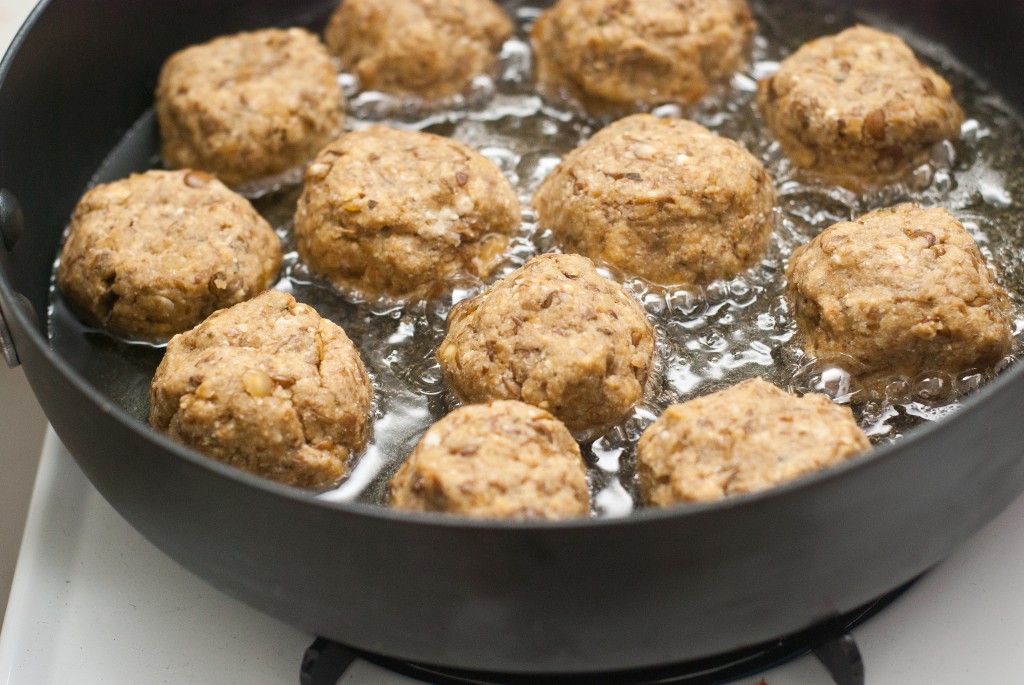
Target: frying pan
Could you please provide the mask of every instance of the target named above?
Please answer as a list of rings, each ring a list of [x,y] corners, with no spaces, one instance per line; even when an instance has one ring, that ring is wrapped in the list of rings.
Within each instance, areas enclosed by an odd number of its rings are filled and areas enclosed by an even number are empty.
[[[205,459],[155,433],[116,401],[116,378],[104,385],[103,359],[86,358],[73,348],[54,353],[45,330],[51,267],[69,213],[103,159],[150,105],[159,64],[174,50],[219,34],[270,25],[320,25],[335,0],[184,0],[172,3],[139,3],[134,0],[50,0],[36,9],[0,67],[0,307],[9,337],[3,344],[10,363],[20,363],[52,425],[94,485],[121,514],[164,552],[223,591],[304,629],[374,653],[429,664],[491,672],[542,673],[614,671],[680,662],[763,643],[851,610],[927,570],[995,515],[1024,488],[1024,364],[1008,369],[947,419],[844,465],[775,489],[707,505],[640,511],[627,518],[560,522],[484,522],[434,515],[410,515],[364,504],[326,502]],[[1024,106],[1020,30],[1024,25],[1024,5],[1016,0],[871,0],[855,4],[947,46],[1020,111]]]

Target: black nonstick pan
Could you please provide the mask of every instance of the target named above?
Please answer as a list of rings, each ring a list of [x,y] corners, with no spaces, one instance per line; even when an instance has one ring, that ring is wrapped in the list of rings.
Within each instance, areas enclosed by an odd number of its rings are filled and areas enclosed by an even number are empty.
[[[606,672],[680,662],[742,648],[793,633],[862,605],[924,572],[994,516],[1024,489],[1024,365],[1011,366],[949,417],[845,465],[770,491],[713,504],[666,510],[641,510],[626,518],[547,523],[499,523],[400,513],[368,504],[327,502],[214,463],[157,435],[118,402],[117,370],[85,349],[52,351],[46,329],[52,263],[70,212],[102,161],[152,103],[153,86],[161,62],[176,49],[224,33],[271,25],[320,25],[334,6],[334,0],[216,0],[140,3],[129,0],[50,0],[37,9],[0,67],[0,301],[7,361],[21,364],[51,423],[97,489],[121,514],[164,552],[223,591],[306,630],[370,652],[428,664],[504,673]],[[1024,110],[1023,5],[1016,0],[837,0],[824,7],[856,6],[947,47],[1019,111]]]

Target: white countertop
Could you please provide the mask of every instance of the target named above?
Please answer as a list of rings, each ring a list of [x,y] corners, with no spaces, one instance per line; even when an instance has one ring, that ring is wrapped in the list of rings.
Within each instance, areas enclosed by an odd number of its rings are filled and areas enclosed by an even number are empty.
[[[0,685],[22,685],[126,683],[207,684],[256,684],[297,683],[301,656],[314,637],[262,614],[214,590],[163,555],[130,527],[96,492],[51,432],[46,441],[0,644]],[[1019,584],[1024,561],[1024,501],[1023,497],[883,612],[853,632],[865,660],[868,685],[929,685],[1004,684],[1024,682],[1024,593]],[[763,674],[767,685],[817,685],[830,682],[822,666],[809,656]],[[359,660],[342,678],[343,683],[412,683]],[[761,676],[738,683],[756,685]]]
[[[36,0],[1,0],[0,5],[0,49],[4,50],[11,41],[30,11],[36,4]]]

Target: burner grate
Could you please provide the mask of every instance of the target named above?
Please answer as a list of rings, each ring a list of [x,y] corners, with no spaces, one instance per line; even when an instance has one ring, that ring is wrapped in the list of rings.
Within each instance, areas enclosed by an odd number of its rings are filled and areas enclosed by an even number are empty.
[[[808,630],[773,642],[712,657],[666,666],[626,672],[578,675],[568,674],[527,676],[476,672],[409,663],[355,650],[323,638],[317,638],[304,654],[300,679],[301,685],[336,685],[355,660],[360,658],[398,674],[438,685],[580,685],[598,680],[607,685],[723,685],[744,677],[753,676],[812,652],[827,669],[836,685],[865,685],[865,666],[850,631],[886,607],[908,587],[909,583],[852,612],[818,625]]]

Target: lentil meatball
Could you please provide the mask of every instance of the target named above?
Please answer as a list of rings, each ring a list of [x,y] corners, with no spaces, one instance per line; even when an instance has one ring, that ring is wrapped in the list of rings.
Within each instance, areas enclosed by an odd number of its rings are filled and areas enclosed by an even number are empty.
[[[338,56],[345,70],[357,74],[362,88],[435,99],[465,92],[475,76],[493,73],[497,63],[497,54],[502,44],[513,34],[513,24],[503,11],[491,0],[344,0],[332,16],[325,31],[325,40],[330,49]]]
[[[281,261],[280,241],[270,225],[243,199],[207,173],[182,169],[178,171],[152,171],[94,187],[83,196],[73,214],[57,273],[59,288],[73,307],[88,321],[130,338],[162,340],[196,325],[213,311],[243,301],[268,287],[276,277]]]
[[[881,389],[892,378],[911,378],[924,371],[954,374],[964,370],[990,367],[1009,353],[1012,341],[1012,317],[1006,292],[997,283],[977,245],[958,220],[943,209],[923,209],[912,203],[870,212],[854,221],[835,224],[793,254],[787,269],[787,294],[807,354],[846,369],[865,388]]]
[[[796,397],[759,378],[745,381],[719,392],[669,407],[642,435],[637,447],[637,469],[641,494],[647,503],[662,506],[680,503],[716,501],[737,494],[759,491],[841,462],[870,448],[869,440],[853,419],[850,408],[837,405],[823,395],[813,394]]]
[[[310,268],[342,289],[352,289],[369,296],[383,295],[407,298],[433,298],[448,290],[450,280],[461,274],[484,279],[500,261],[512,233],[519,229],[520,205],[514,189],[493,163],[462,143],[431,134],[375,126],[346,134],[327,146],[308,169],[295,217],[295,232],[300,255]]]
[[[518,399],[551,412],[577,435],[591,435],[623,419],[643,394],[654,354],[654,331],[639,303],[619,285],[600,276],[589,259],[576,255],[548,254],[535,257],[476,297],[459,303],[449,314],[447,334],[437,353],[445,380],[459,398],[468,403],[500,399]]]
[[[533,519],[555,519],[582,516],[589,514],[589,496],[584,463],[577,444],[567,429],[548,412],[521,402],[503,400],[459,408],[438,421],[428,430],[389,484],[390,503],[394,507],[407,510],[445,512],[480,518]]]
[[[756,28],[746,0],[561,0],[539,17],[531,31],[538,89],[557,100],[569,95],[592,111],[620,111],[666,103],[692,104],[705,96],[712,86],[727,81],[746,60]]]
[[[368,438],[372,388],[358,352],[341,328],[285,293],[268,291],[249,301],[217,312],[191,331],[173,337],[152,382],[150,424],[173,439],[224,463],[287,484],[310,489],[335,485],[345,476],[349,454],[364,447]]]
[[[170,57],[161,69],[156,94],[156,111],[162,138],[162,155],[170,167],[192,167],[211,172],[232,187],[274,176],[304,166],[318,150],[340,133],[344,116],[344,99],[330,55],[316,36],[300,28],[263,30],[226,36],[181,50]]]
[[[858,190],[870,185],[896,181],[926,159],[930,148],[940,140],[958,137],[963,115],[946,80],[918,61],[909,47],[899,37],[864,26],[855,26],[836,35],[813,40],[782,61],[777,72],[759,83],[757,100],[763,119],[793,164],[834,182]]]
[[[774,187],[762,164],[736,143],[689,121],[639,114],[614,122],[564,158],[536,191],[533,202],[542,226],[551,230],[563,248],[611,265],[632,276],[665,285],[689,285],[731,277],[758,262],[773,228]]]

